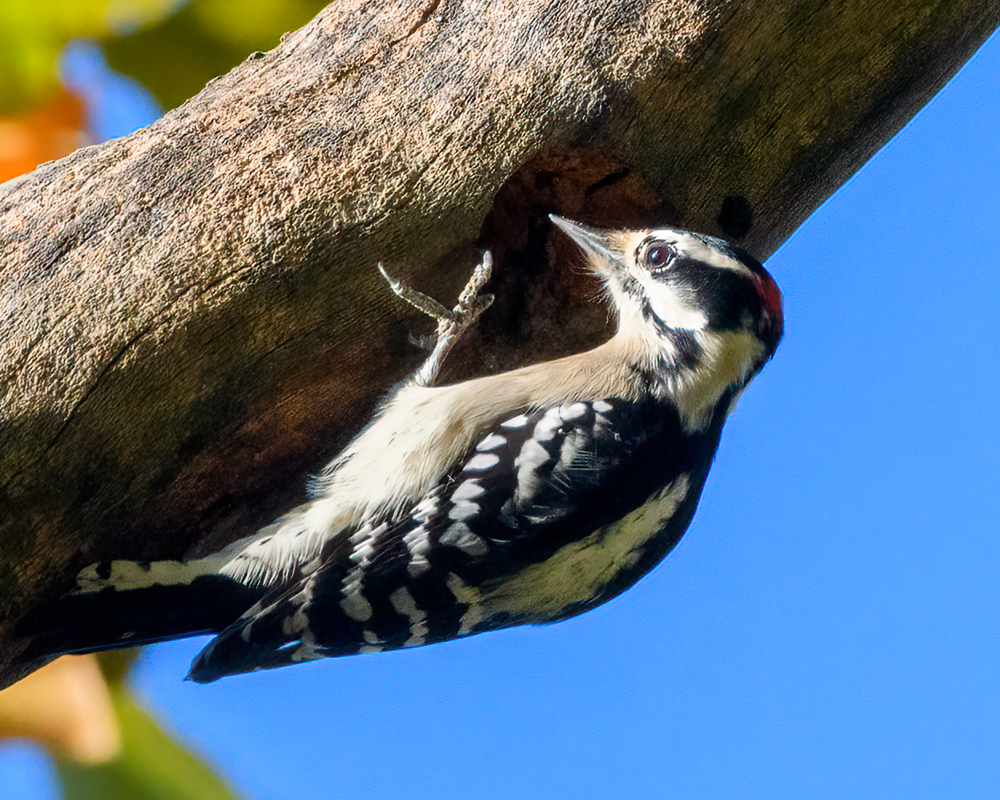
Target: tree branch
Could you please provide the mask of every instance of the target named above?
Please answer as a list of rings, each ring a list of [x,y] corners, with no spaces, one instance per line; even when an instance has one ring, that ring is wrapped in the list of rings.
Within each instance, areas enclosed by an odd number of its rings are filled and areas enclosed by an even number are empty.
[[[28,610],[68,589],[80,567],[106,557],[156,559],[206,552],[252,531],[304,498],[305,478],[339,450],[366,420],[378,397],[422,360],[407,335],[431,326],[387,291],[376,263],[451,306],[482,246],[495,253],[494,303],[448,365],[452,379],[583,349],[605,334],[605,316],[563,242],[548,242],[547,212],[606,226],[656,220],[735,237],[763,258],[914,114],[1000,21],[1000,3],[977,0],[790,0],[769,3],[681,0],[512,0],[465,4],[450,0],[336,3],[270,53],[259,53],[150,127],[125,138],[82,150],[0,187],[0,670],[17,656],[13,628]]]

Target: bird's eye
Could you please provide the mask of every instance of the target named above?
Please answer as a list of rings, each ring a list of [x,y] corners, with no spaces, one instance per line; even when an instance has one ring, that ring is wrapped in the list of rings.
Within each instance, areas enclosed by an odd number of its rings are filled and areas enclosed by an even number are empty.
[[[661,242],[654,242],[647,247],[644,258],[645,265],[652,270],[656,270],[664,268],[671,260],[673,256],[673,252],[669,246]]]

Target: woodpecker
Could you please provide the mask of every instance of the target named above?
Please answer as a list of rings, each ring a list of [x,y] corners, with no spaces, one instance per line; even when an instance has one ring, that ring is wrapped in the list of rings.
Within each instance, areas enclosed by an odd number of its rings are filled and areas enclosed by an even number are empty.
[[[744,388],[774,353],[783,331],[781,291],[761,264],[746,252],[714,237],[677,229],[599,230],[552,215],[550,220],[581,248],[618,321],[613,338],[588,352],[451,385],[434,386],[444,356],[491,300],[480,294],[492,264],[487,252],[453,311],[389,278],[393,291],[438,319],[437,345],[422,368],[387,399],[372,421],[313,481],[310,500],[255,534],[207,557],[185,561],[106,561],[83,569],[72,592],[57,602],[25,656],[40,663],[62,653],[93,651],[206,633],[217,635],[195,659],[189,677],[198,682],[320,658],[424,645],[515,625],[549,623],[576,615],[619,595],[654,567],[676,545],[693,517],[727,417]]]

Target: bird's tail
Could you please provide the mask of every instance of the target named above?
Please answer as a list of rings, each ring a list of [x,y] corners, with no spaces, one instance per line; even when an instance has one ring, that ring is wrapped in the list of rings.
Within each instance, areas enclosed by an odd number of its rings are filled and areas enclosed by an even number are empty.
[[[63,654],[93,652],[217,632],[226,628],[261,597],[264,589],[240,582],[220,572],[229,559],[227,555],[217,555],[190,561],[161,561],[155,562],[113,561],[94,564],[79,573],[76,587],[66,595],[31,614],[19,625],[29,643],[21,658],[26,661],[46,661]]]

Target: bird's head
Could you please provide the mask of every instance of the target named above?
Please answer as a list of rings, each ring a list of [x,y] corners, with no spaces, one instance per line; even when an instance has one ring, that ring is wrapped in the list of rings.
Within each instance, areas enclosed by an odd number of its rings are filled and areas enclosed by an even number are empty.
[[[711,385],[713,396],[730,386],[738,392],[774,353],[783,331],[782,293],[761,263],[743,250],[717,238],[669,227],[615,230],[596,229],[551,214],[551,220],[584,250],[590,269],[601,278],[618,317],[618,337],[628,341],[637,351],[637,361],[646,362],[652,372],[669,377],[672,394],[686,387]]]

